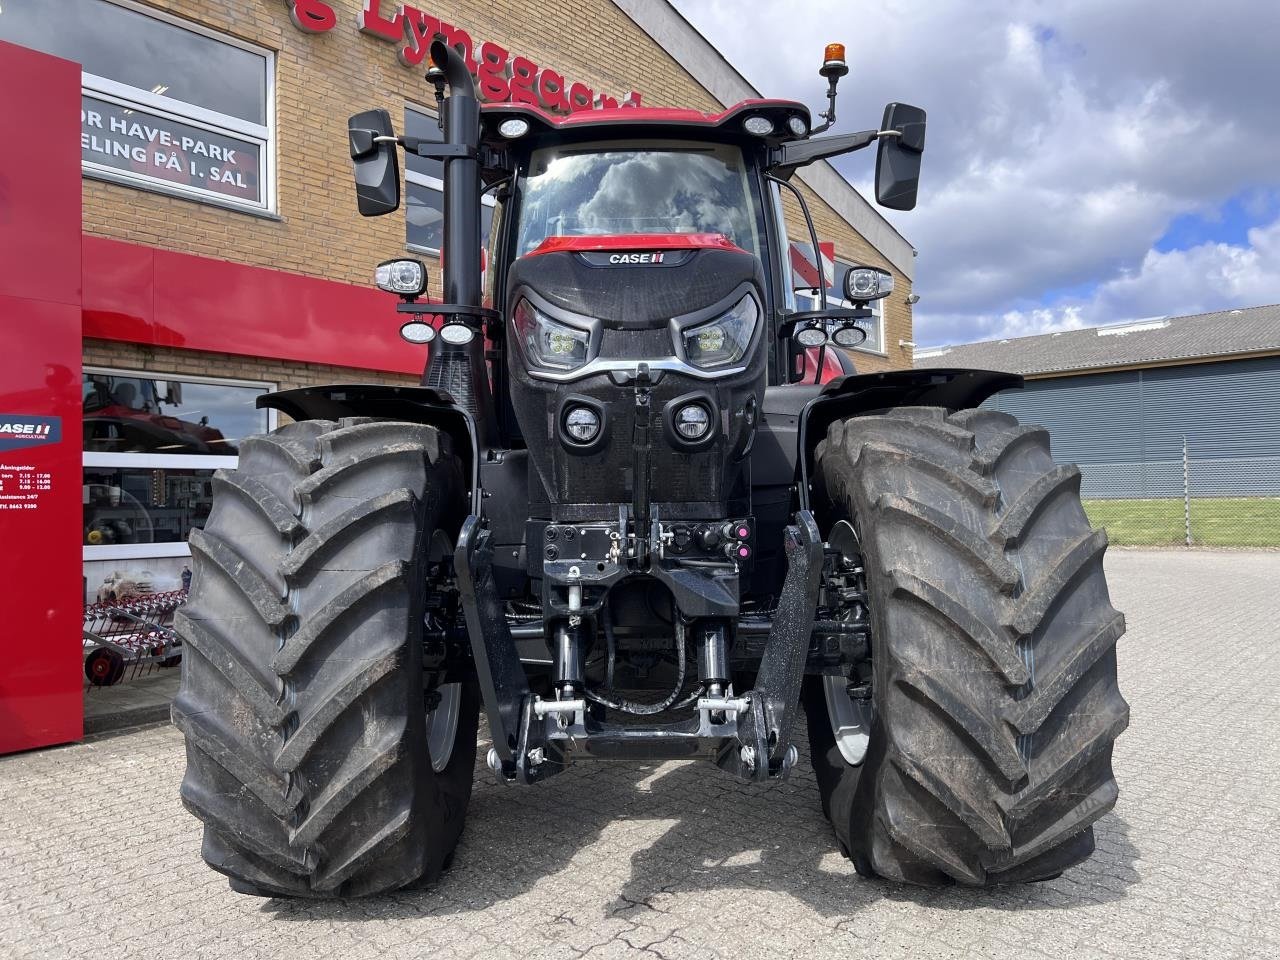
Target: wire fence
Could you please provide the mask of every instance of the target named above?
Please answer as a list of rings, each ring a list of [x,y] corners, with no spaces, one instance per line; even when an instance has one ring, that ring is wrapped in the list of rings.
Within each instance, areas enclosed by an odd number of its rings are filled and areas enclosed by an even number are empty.
[[[1112,463],[1081,463],[1081,494],[1092,523],[1106,527],[1111,543],[1133,545],[1170,545],[1280,548],[1280,457],[1197,458],[1195,448],[1184,440],[1181,459]]]

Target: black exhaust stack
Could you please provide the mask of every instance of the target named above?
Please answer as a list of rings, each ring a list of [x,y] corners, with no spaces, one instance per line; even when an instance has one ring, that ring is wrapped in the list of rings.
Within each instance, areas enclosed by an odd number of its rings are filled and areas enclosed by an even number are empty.
[[[479,156],[479,105],[473,80],[461,55],[447,44],[436,40],[430,47],[431,61],[444,72],[450,95],[442,101],[440,112],[443,125],[444,230],[442,255],[442,303],[459,308],[477,308],[473,315],[462,309],[445,317],[445,322],[459,321],[474,329],[474,335],[466,345],[451,344],[439,339],[435,342],[422,380],[423,385],[446,391],[475,418],[481,437],[493,437],[493,403],[485,359],[482,316],[479,310],[482,302],[480,212],[481,184]]]
[[[444,42],[434,41],[430,49],[430,56],[435,65],[444,71],[450,94],[440,106],[445,144],[466,149],[466,154],[444,158],[444,219],[443,298],[446,303],[479,307],[481,302],[480,237],[480,169],[478,159],[479,127],[479,105],[473,80],[461,56]]]

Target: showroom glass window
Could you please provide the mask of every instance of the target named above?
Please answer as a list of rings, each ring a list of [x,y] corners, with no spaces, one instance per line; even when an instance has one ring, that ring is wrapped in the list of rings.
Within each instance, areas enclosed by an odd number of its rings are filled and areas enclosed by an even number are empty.
[[[256,408],[257,398],[273,388],[270,384],[218,381],[159,373],[86,368],[82,380],[83,416],[83,543],[85,560],[180,556],[188,554],[186,541],[192,529],[202,527],[211,507],[213,471],[235,467],[243,438],[273,428],[272,412]]]
[[[406,244],[410,249],[438,256],[443,243],[443,162],[437,159],[423,158],[405,153]],[[405,135],[437,141],[443,140],[436,116],[420,108],[407,107],[405,113]],[[482,196],[481,243],[486,250],[496,201],[489,193]]]
[[[858,321],[857,325],[867,331],[867,338],[862,345],[853,349],[880,354],[884,354],[884,325],[883,320],[884,298],[869,303],[873,318]],[[843,286],[846,274],[854,265],[837,259],[835,263],[834,281],[827,291],[828,307],[852,308],[854,304],[844,299]],[[816,290],[802,286],[805,282],[797,272],[793,272],[793,282],[796,288],[797,310],[816,310],[820,308],[820,299]],[[797,242],[793,245],[812,263],[812,244]]]
[[[81,144],[84,175],[239,209],[268,212],[273,210],[273,53],[126,0],[4,0],[0,17],[0,38],[82,64]]]

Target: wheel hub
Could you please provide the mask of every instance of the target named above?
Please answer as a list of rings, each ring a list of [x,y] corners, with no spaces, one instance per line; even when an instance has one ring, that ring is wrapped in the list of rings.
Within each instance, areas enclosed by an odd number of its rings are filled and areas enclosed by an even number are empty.
[[[428,750],[433,770],[437,774],[442,773],[449,764],[456,739],[462,696],[462,683],[445,683],[434,690],[436,705],[426,713],[426,729]]]
[[[841,675],[824,675],[822,681],[829,722],[838,748],[846,763],[856,766],[863,762],[868,749],[872,716],[872,701],[870,696],[863,696],[864,691],[869,694],[869,686],[864,684],[858,688],[859,696],[850,696],[851,680]],[[866,582],[860,545],[856,532],[849,522],[842,520],[835,524],[828,538],[828,548],[839,553],[838,563],[842,572],[865,596]]]

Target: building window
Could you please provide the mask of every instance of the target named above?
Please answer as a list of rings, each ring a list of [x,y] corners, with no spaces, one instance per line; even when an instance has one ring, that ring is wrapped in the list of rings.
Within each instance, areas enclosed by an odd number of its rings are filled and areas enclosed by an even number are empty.
[[[410,249],[439,256],[443,241],[443,161],[436,159],[419,157],[405,153],[406,209],[406,244]],[[405,107],[405,135],[439,142],[443,138],[436,116],[422,108]],[[487,249],[495,206],[494,198],[487,194],[482,197],[481,247]]]
[[[274,210],[273,53],[126,0],[59,0],[57,16],[51,16],[47,3],[36,0],[9,0],[0,16],[0,38],[82,64],[81,146],[83,175],[238,209],[268,212]]]
[[[202,527],[210,511],[214,470],[235,467],[240,444],[246,436],[266,432],[274,426],[274,413],[256,408],[256,398],[274,388],[269,384],[217,381],[151,372],[134,372],[87,368],[83,375],[83,548],[85,561],[187,556],[190,530]]]
[[[857,321],[857,325],[867,331],[867,338],[861,346],[853,349],[881,354],[885,353],[884,342],[884,299],[869,303],[873,316],[869,319]],[[828,307],[851,308],[855,305],[844,299],[843,290],[845,276],[854,265],[838,259],[835,262],[834,281],[827,291]],[[793,283],[795,287],[798,311],[820,310],[820,298],[816,289],[804,287],[806,281],[793,269]],[[793,245],[812,263],[811,244],[797,242]]]

